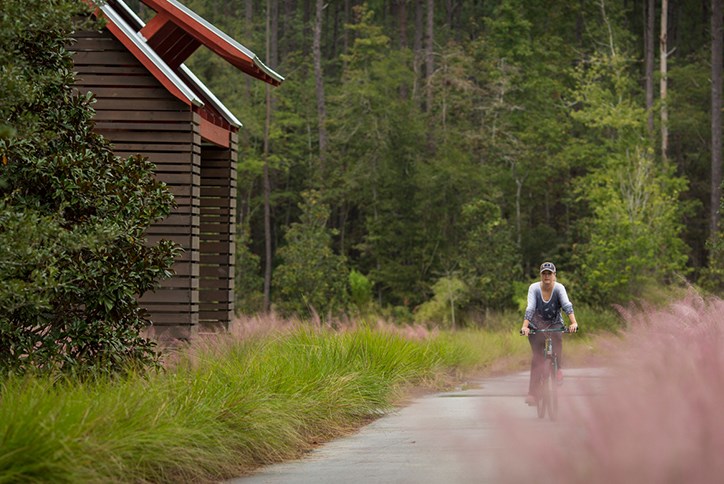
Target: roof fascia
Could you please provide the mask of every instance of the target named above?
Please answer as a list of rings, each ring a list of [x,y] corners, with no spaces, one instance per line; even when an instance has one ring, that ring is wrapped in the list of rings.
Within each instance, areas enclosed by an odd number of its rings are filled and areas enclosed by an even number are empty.
[[[199,120],[199,131],[202,138],[203,139],[216,145],[225,148],[230,148],[230,138],[231,132],[228,130],[213,123],[202,117]]]
[[[241,122],[226,107],[213,93],[188,67],[182,64],[178,67],[203,93],[204,96],[206,96],[208,101],[226,118],[229,123],[237,128],[239,128],[243,126]]]

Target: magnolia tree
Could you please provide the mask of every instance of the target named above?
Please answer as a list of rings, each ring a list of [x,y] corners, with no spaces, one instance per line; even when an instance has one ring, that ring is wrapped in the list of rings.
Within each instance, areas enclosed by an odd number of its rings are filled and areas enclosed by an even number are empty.
[[[79,372],[91,370],[114,371],[132,364],[150,363],[156,358],[152,343],[139,334],[150,322],[136,298],[155,286],[158,280],[168,276],[177,250],[170,241],[149,245],[143,233],[150,224],[168,214],[174,201],[168,189],[152,177],[153,166],[141,157],[122,159],[113,154],[106,140],[93,132],[92,97],[74,92],[71,54],[65,49],[78,19],[89,18],[80,1],[15,0],[3,2],[3,14],[0,19],[0,107],[0,209],[0,368],[15,371],[43,368]]]

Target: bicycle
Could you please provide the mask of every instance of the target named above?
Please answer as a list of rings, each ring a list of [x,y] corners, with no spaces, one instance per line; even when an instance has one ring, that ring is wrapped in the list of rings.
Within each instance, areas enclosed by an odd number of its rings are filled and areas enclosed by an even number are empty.
[[[557,328],[553,329],[541,329],[537,330],[531,329],[529,335],[540,333],[546,333],[543,348],[545,361],[542,366],[541,375],[536,394],[536,400],[537,414],[539,418],[544,418],[547,413],[550,420],[556,420],[558,413],[558,387],[556,379],[559,368],[558,363],[558,356],[553,350],[553,343],[551,333],[569,333],[568,328]],[[521,330],[521,335],[525,334]]]

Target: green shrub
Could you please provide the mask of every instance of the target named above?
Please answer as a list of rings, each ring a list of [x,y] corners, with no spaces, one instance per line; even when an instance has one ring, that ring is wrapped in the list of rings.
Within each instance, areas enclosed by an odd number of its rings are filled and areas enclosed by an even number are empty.
[[[329,208],[321,202],[318,192],[304,192],[304,201],[300,205],[302,212],[300,223],[293,223],[285,235],[286,244],[278,250],[277,254],[281,261],[273,273],[273,285],[277,307],[285,314],[309,315],[312,309],[322,316],[346,309],[348,294],[347,288],[348,272],[345,258],[334,253],[331,246],[333,232],[326,227],[329,216]]]
[[[383,320],[391,321],[399,325],[409,324],[415,321],[415,317],[412,311],[407,306],[397,305],[395,306],[389,306],[383,307],[380,311],[380,315]]]
[[[439,325],[446,328],[455,328],[461,325],[460,316],[460,308],[466,304],[469,296],[468,289],[464,282],[460,279],[456,277],[442,277],[433,286],[434,297],[430,300],[422,304],[415,313],[415,321],[420,324],[426,324]]]
[[[363,310],[371,304],[373,295],[372,292],[372,282],[363,274],[353,269],[349,274],[350,302],[359,310]]]
[[[176,248],[168,241],[148,246],[145,235],[146,227],[169,213],[174,199],[165,186],[153,179],[153,165],[140,157],[121,159],[114,156],[108,143],[93,131],[92,97],[73,92],[73,61],[65,47],[79,19],[89,18],[82,2],[70,1],[17,0],[3,3],[3,13],[0,17],[0,119],[9,127],[0,141],[0,366],[5,369],[58,368],[71,371],[116,370],[130,363],[147,363],[155,359],[152,343],[138,335],[149,322],[136,297],[153,288],[159,279],[169,276]]]
[[[612,308],[604,308],[582,303],[574,303],[574,312],[582,333],[587,334],[593,332],[618,332],[624,328],[623,320],[620,314]]]

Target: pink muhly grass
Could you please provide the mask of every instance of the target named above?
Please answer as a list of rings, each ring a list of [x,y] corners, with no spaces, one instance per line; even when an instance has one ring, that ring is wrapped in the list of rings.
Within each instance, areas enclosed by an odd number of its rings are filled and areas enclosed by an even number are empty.
[[[358,331],[366,328],[377,332],[394,335],[410,341],[425,341],[433,338],[439,334],[438,329],[428,330],[425,326],[407,324],[403,325],[391,323],[379,318],[374,323],[348,318],[328,319],[324,321],[314,312],[308,321],[290,317],[284,317],[272,312],[267,314],[247,315],[241,316],[233,320],[227,333],[214,333],[197,337],[189,345],[176,348],[168,348],[163,358],[164,367],[171,368],[182,362],[196,366],[200,355],[224,355],[241,343],[273,339],[285,336],[300,330],[324,331],[341,334]]]
[[[502,473],[512,482],[534,477],[538,482],[599,483],[687,483],[724,482],[724,460],[720,455],[724,447],[724,313],[724,301],[717,298],[706,300],[693,293],[664,309],[621,310],[629,327],[623,338],[610,347],[610,374],[601,389],[571,407],[562,402],[558,423],[538,427],[515,444],[515,454],[531,463]]]
[[[302,323],[298,319],[288,318],[284,318],[276,313],[272,312],[267,314],[246,315],[238,317],[232,322],[229,332],[233,339],[242,340],[275,334],[281,334],[290,332],[299,328]]]
[[[232,324],[230,333],[234,338],[244,340],[252,337],[265,336],[272,334],[284,334],[301,328],[327,330],[342,333],[353,332],[363,328],[367,328],[380,332],[394,334],[408,340],[417,341],[425,340],[438,335],[436,330],[431,331],[420,325],[402,325],[388,322],[382,319],[378,319],[373,323],[347,317],[323,321],[313,312],[311,319],[304,321],[293,318],[283,318],[274,313],[265,315],[244,316],[236,319]]]

